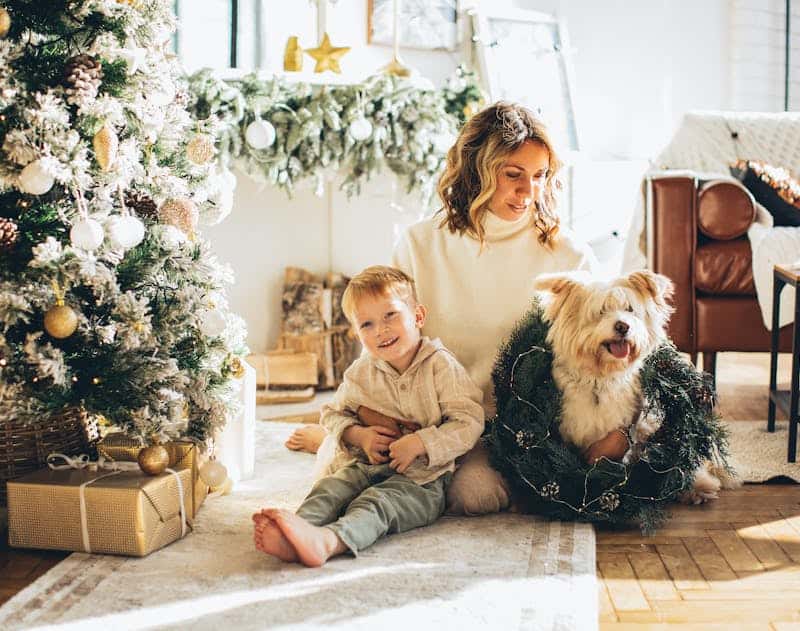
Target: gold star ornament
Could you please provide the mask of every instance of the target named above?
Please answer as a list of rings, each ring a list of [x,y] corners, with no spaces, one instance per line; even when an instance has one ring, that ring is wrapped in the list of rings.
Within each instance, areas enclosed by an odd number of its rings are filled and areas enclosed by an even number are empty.
[[[339,61],[350,49],[350,47],[336,47],[332,46],[328,35],[326,32],[318,48],[307,49],[306,52],[315,59],[316,63],[314,72],[319,73],[328,70],[341,74],[341,69]]]

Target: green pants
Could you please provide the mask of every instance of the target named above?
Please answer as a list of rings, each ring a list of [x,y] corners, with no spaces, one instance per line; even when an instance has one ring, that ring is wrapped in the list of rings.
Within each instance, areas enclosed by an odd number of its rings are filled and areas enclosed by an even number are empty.
[[[453,474],[448,472],[426,485],[419,485],[403,475],[398,474],[387,465],[373,465],[357,463],[342,468],[317,482],[299,508],[297,514],[316,526],[324,526],[332,530],[355,555],[386,534],[403,532],[435,522],[444,513],[446,501],[446,491]]]

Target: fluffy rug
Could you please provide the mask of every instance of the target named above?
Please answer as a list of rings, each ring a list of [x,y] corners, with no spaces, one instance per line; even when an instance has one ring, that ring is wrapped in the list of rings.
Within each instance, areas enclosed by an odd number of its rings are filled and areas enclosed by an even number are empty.
[[[208,500],[195,521],[195,531],[182,540],[143,559],[75,553],[0,607],[0,628],[109,629],[191,628],[196,629],[395,629],[596,629],[598,620],[594,533],[590,525],[546,521],[515,513],[473,518],[444,517],[433,526],[384,539],[355,559],[343,555],[317,570],[286,564],[253,550],[250,513],[264,505],[296,508],[307,490],[313,457],[287,451],[281,444],[297,425],[266,422],[258,424],[256,479],[239,485],[232,495]]]
[[[776,431],[771,433],[766,430],[766,419],[758,421],[728,421],[724,423],[729,433],[731,464],[744,482],[761,482],[781,476],[800,482],[800,463],[787,463],[788,439],[788,421],[776,421]]]

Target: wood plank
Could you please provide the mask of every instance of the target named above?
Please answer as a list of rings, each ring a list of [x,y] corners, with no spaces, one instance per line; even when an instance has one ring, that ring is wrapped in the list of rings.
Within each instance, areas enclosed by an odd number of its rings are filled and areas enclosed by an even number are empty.
[[[738,599],[715,601],[712,607],[708,601],[699,600],[687,601],[656,601],[652,603],[653,611],[618,611],[619,621],[638,622],[647,622],[690,623],[696,624],[705,623],[727,623],[735,629],[742,623],[762,623],[780,619],[789,620],[800,615],[800,604],[796,600],[786,601],[754,601]]]
[[[733,631],[730,623],[685,623],[687,624],[674,623],[642,622],[644,623],[626,622],[611,622],[600,624],[600,631]],[[772,631],[773,627],[768,623],[753,623],[749,624],[736,625],[735,631]]]
[[[618,619],[609,595],[608,589],[603,579],[601,570],[598,566],[597,570],[598,580],[598,598],[599,618],[600,622],[610,622],[617,621]]]
[[[762,521],[762,526],[771,538],[795,564],[800,564],[800,535],[785,518]]]
[[[657,545],[657,549],[662,561],[673,581],[676,589],[681,590],[702,589],[706,590],[710,588],[708,584],[683,543]]]
[[[637,581],[633,570],[625,555],[609,555],[603,559],[598,559],[598,565],[604,577],[604,581],[608,590],[610,599],[617,614],[624,611],[650,610],[650,607]]]
[[[736,580],[737,576],[720,552],[720,551],[710,537],[685,539],[684,544],[706,580],[711,581],[729,581]]]
[[[765,568],[769,570],[781,567],[791,564],[791,560],[775,541],[773,541],[766,530],[761,524],[751,525],[743,525],[739,523],[733,523],[732,526],[743,541],[764,566]]]
[[[680,600],[680,595],[676,589],[658,553],[654,552],[634,552],[628,554],[629,561],[634,570],[640,586],[648,601],[659,600]]]
[[[707,530],[709,536],[719,549],[725,559],[735,572],[754,572],[763,571],[764,567],[741,539],[735,531],[727,530]]]

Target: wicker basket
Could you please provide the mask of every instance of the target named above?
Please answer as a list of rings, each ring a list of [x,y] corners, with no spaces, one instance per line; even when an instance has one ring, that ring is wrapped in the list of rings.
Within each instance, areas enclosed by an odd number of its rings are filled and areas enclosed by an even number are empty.
[[[7,499],[6,482],[47,466],[46,459],[50,453],[62,453],[68,455],[75,455],[83,453],[92,453],[99,435],[96,421],[89,419],[83,408],[69,408],[44,420],[28,424],[13,420],[0,420],[0,506],[5,506]]]

